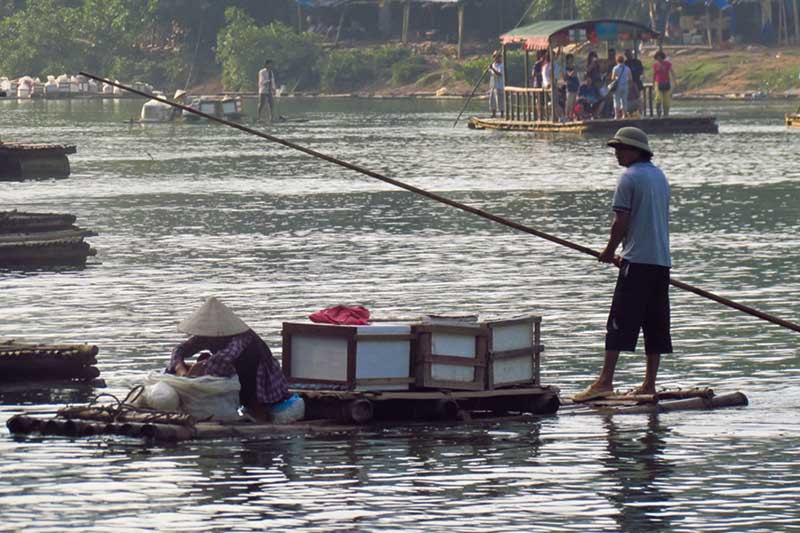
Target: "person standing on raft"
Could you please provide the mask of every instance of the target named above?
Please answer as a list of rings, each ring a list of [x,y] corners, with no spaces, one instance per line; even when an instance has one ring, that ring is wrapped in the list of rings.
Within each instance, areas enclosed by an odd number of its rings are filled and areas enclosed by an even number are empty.
[[[174,348],[166,372],[180,376],[197,377],[205,375],[223,377],[238,375],[240,386],[240,402],[248,416],[258,422],[270,421],[284,423],[298,420],[304,416],[304,404],[302,398],[289,392],[286,378],[266,343],[246,324],[227,307],[215,297],[209,297],[201,307],[178,325],[178,331],[192,335]],[[200,355],[196,363],[190,366],[184,360],[204,350],[208,351]]]
[[[262,112],[266,108],[268,115],[268,123],[272,125],[274,118],[274,97],[276,89],[276,82],[274,74],[271,68],[271,60],[265,60],[263,68],[258,71],[258,86],[259,102],[257,112],[257,120],[261,122]]]
[[[620,351],[635,351],[640,329],[644,334],[646,359],[646,369],[643,383],[629,394],[656,394],[656,380],[661,354],[671,353],[669,289],[671,261],[669,241],[669,218],[670,186],[663,172],[651,162],[652,153],[646,133],[636,127],[623,127],[606,143],[613,148],[619,165],[626,168],[619,180],[612,201],[614,216],[607,245],[597,258],[601,262],[619,265],[619,272],[607,323],[604,364],[598,378],[587,388],[573,397],[576,402],[602,398],[613,394],[614,373]],[[614,254],[621,242],[623,246],[620,257]]]
[[[490,93],[489,91],[491,117],[495,118],[498,111],[502,118],[505,112],[505,99],[504,92],[505,84],[504,75],[503,56],[501,52],[496,51],[493,56],[493,63],[489,66],[490,78]]]

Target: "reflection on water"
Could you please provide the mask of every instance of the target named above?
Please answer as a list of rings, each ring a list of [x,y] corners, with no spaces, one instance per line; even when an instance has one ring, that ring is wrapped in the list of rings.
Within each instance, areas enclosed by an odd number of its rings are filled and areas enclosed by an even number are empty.
[[[150,370],[163,367],[173,344],[182,338],[174,327],[206,294],[218,294],[280,353],[280,324],[337,303],[364,303],[379,319],[455,312],[499,316],[533,313],[543,315],[544,381],[570,393],[585,386],[600,366],[603,331],[614,279],[613,271],[589,258],[242,133],[215,126],[128,127],[142,101],[74,101],[0,102],[3,139],[78,144],[70,179],[0,182],[3,209],[74,213],[80,226],[100,233],[87,239],[99,253],[82,269],[0,272],[1,337],[34,342],[89,342],[100,347],[98,366],[111,394],[121,397]],[[14,438],[0,433],[0,524],[11,530],[140,530],[461,531],[616,531],[787,530],[800,525],[795,503],[800,498],[797,437],[800,432],[800,357],[796,335],[690,294],[672,291],[675,354],[662,360],[661,383],[666,386],[709,386],[720,392],[745,391],[752,404],[736,410],[606,418],[563,415],[521,423],[363,428],[343,432],[283,434],[242,441],[200,441],[156,447],[119,439]],[[583,245],[600,248],[607,238],[610,198],[619,169],[601,138],[479,132],[451,126],[461,102],[281,100],[280,114],[309,121],[277,125],[270,133]],[[653,137],[656,158],[672,182],[674,277],[793,321],[800,315],[796,155],[800,136],[782,126],[783,107],[716,103],[709,111],[720,116],[720,135],[669,135]],[[50,414],[65,403],[83,403],[100,390],[2,395],[0,423],[23,410]],[[638,383],[644,368],[643,354],[622,355],[617,373],[620,388]]]
[[[627,428],[621,425],[625,422],[610,416],[605,418],[604,424],[608,432],[608,454],[603,461],[607,473],[615,482],[617,489],[608,495],[609,502],[619,511],[616,519],[621,531],[669,531],[671,524],[669,515],[665,512],[670,506],[670,495],[660,488],[664,480],[670,477],[675,466],[665,457],[666,440],[670,433],[669,428],[660,423],[657,413],[647,416],[646,425],[642,428],[640,419],[634,427]]]

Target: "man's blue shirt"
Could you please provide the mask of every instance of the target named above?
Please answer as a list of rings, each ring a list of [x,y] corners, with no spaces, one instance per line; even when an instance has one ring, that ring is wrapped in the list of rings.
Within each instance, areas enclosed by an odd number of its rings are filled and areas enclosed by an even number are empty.
[[[630,224],[623,241],[621,256],[629,262],[649,264],[671,267],[669,236],[669,218],[670,186],[663,172],[649,161],[635,163],[626,169],[620,178],[612,202],[612,208],[616,211],[626,211],[630,213]]]

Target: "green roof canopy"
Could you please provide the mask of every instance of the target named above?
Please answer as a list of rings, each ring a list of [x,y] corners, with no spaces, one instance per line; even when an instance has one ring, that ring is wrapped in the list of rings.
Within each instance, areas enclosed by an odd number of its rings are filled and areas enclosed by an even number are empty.
[[[609,19],[598,19],[594,20],[544,20],[529,25],[516,28],[500,36],[502,44],[522,43],[525,49],[546,49],[550,46],[563,46],[567,44],[574,43],[609,41],[646,40],[656,39],[661,35],[648,26],[632,21]]]

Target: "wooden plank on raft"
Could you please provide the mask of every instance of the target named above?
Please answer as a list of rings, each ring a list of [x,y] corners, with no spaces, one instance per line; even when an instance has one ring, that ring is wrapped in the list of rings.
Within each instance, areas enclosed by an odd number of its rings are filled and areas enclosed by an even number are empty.
[[[294,389],[293,392],[312,398],[319,398],[327,396],[337,397],[343,399],[367,398],[373,401],[396,400],[432,400],[449,398],[458,399],[508,397],[534,395],[552,392],[558,392],[558,388],[551,386],[541,387],[507,388],[493,390],[471,391],[462,390],[444,391],[435,390],[431,391],[343,391],[305,390]]]

